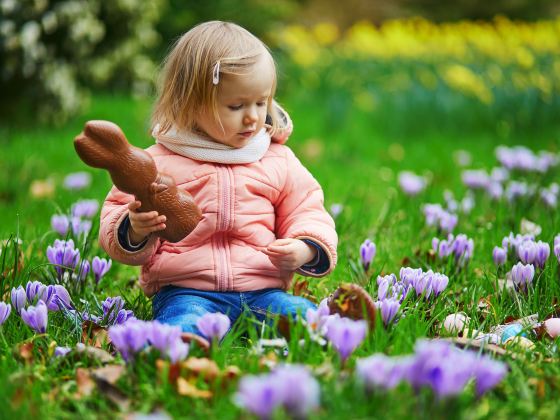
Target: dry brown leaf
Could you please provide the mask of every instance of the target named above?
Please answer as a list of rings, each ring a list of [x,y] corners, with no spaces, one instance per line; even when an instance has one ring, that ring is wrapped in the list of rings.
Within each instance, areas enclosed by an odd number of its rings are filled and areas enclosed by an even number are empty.
[[[103,348],[107,344],[111,343],[110,337],[108,336],[108,332],[106,328],[102,327],[91,321],[85,320],[82,324],[82,342],[87,345],[99,348]]]
[[[266,368],[270,369],[274,368],[277,364],[278,362],[278,358],[277,354],[273,351],[270,351],[267,353],[259,359],[259,367],[262,368]]]
[[[17,354],[24,362],[28,363],[32,363],[33,361],[33,355],[34,343],[32,342],[23,342],[25,343],[20,343],[17,347]]]
[[[44,180],[36,180],[31,183],[30,188],[30,195],[34,198],[49,198],[53,197],[54,193],[55,187],[54,183],[52,179],[48,179]]]
[[[307,280],[300,280],[294,283],[293,294],[296,296],[302,296],[315,303],[318,302],[316,298],[310,290],[309,287],[309,281]]]
[[[178,395],[187,396],[194,398],[200,398],[207,399],[212,397],[212,392],[208,390],[202,390],[197,388],[185,379],[186,378],[179,377],[176,383]]]
[[[114,361],[114,357],[109,353],[103,349],[91,346],[83,346],[83,349],[76,346],[75,350],[77,354],[78,353],[83,353],[92,358],[102,363],[110,363]]]
[[[103,380],[111,384],[115,384],[125,371],[125,365],[116,365],[109,365],[99,368],[93,369],[90,374],[97,380]]]
[[[229,381],[232,380],[236,379],[241,376],[241,372],[240,368],[234,365],[230,365],[225,368],[222,374],[223,378],[224,378]]]
[[[289,341],[290,337],[290,321],[288,317],[282,315],[278,315],[278,320],[277,327],[279,334],[285,338]]]
[[[87,369],[83,368],[77,368],[76,373],[76,383],[78,389],[76,393],[76,397],[79,398],[91,395],[95,388],[95,382],[91,377],[90,373]]]
[[[202,358],[190,357],[182,363],[181,367],[187,371],[187,377],[194,376],[198,377],[202,377],[206,381],[213,381],[217,378],[220,373],[219,368],[215,361],[207,358]]]

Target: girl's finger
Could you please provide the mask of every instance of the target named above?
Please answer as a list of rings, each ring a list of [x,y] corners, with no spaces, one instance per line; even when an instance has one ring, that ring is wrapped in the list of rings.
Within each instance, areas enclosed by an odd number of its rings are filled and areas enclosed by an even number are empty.
[[[155,221],[158,217],[159,215],[157,211],[150,211],[152,212],[148,212],[144,213],[145,212],[136,213],[134,217],[136,219],[134,220],[145,222],[151,221]]]
[[[131,201],[128,205],[128,209],[131,211],[135,211],[139,208],[141,207],[141,202],[137,200],[133,201]]]

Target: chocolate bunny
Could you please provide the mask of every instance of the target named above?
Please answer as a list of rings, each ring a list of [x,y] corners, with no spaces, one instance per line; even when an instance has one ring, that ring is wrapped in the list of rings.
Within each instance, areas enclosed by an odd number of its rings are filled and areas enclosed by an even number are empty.
[[[174,179],[170,176],[159,172],[151,155],[144,150],[130,145],[120,127],[111,122],[100,120],[86,122],[83,132],[74,139],[75,149],[81,159],[89,166],[107,169],[115,186],[120,190],[126,193],[133,194],[142,204],[139,210],[145,212],[155,210],[160,214],[166,216],[166,229],[154,233],[169,242],[178,242],[192,232],[201,218],[201,213],[190,194],[177,188]]]

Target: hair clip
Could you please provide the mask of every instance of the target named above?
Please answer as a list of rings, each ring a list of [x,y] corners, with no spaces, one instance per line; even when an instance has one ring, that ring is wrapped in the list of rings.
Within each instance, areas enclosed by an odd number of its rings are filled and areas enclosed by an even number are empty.
[[[213,80],[213,85],[217,85],[219,83],[220,65],[220,61],[218,60],[214,66],[213,71],[213,77],[212,82]]]

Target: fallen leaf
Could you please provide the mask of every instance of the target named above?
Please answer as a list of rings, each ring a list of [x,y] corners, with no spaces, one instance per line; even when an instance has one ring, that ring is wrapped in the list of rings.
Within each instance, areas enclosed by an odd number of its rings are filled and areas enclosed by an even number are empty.
[[[181,367],[186,370],[188,376],[202,377],[206,381],[214,381],[219,375],[220,371],[218,366],[215,361],[211,360],[207,358],[203,358],[189,357],[188,359],[181,363]]]
[[[545,381],[542,379],[532,378],[528,378],[528,383],[536,388],[536,394],[538,398],[543,399],[545,396]]]
[[[295,282],[293,290],[293,295],[297,296],[301,296],[315,303],[317,303],[317,299],[314,294],[313,294],[309,288],[309,281],[307,280],[300,280],[296,282]]]
[[[24,362],[29,363],[33,362],[33,353],[34,343],[32,342],[23,342],[25,343],[20,343],[17,347],[17,354]]]
[[[111,342],[107,329],[89,320],[85,320],[82,324],[82,342],[93,347],[102,348]]]
[[[87,369],[83,368],[77,368],[76,373],[76,382],[78,390],[77,389],[76,397],[79,398],[91,395],[95,388],[95,382],[91,377],[90,373]]]
[[[75,351],[76,354],[84,354],[89,357],[102,363],[110,363],[114,361],[114,357],[109,353],[103,349],[91,346],[86,346],[81,343],[77,343],[82,345],[80,346],[76,344]]]
[[[212,397],[212,392],[208,390],[202,390],[197,388],[186,380],[185,378],[179,377],[176,383],[178,395],[187,396],[195,398],[200,398],[207,399]]]
[[[115,384],[125,371],[125,365],[117,365],[113,364],[109,365],[103,367],[94,369],[91,371],[91,375],[97,380],[103,380],[111,384]]]
[[[52,198],[54,194],[55,187],[54,183],[52,179],[47,179],[45,180],[36,180],[31,183],[30,188],[30,195],[34,198]]]
[[[231,365],[226,367],[222,374],[223,378],[229,381],[236,379],[241,376],[241,372],[240,368],[234,365]]]
[[[284,337],[288,340],[290,339],[290,321],[288,317],[282,315],[278,315],[278,317],[277,328],[280,335]]]

